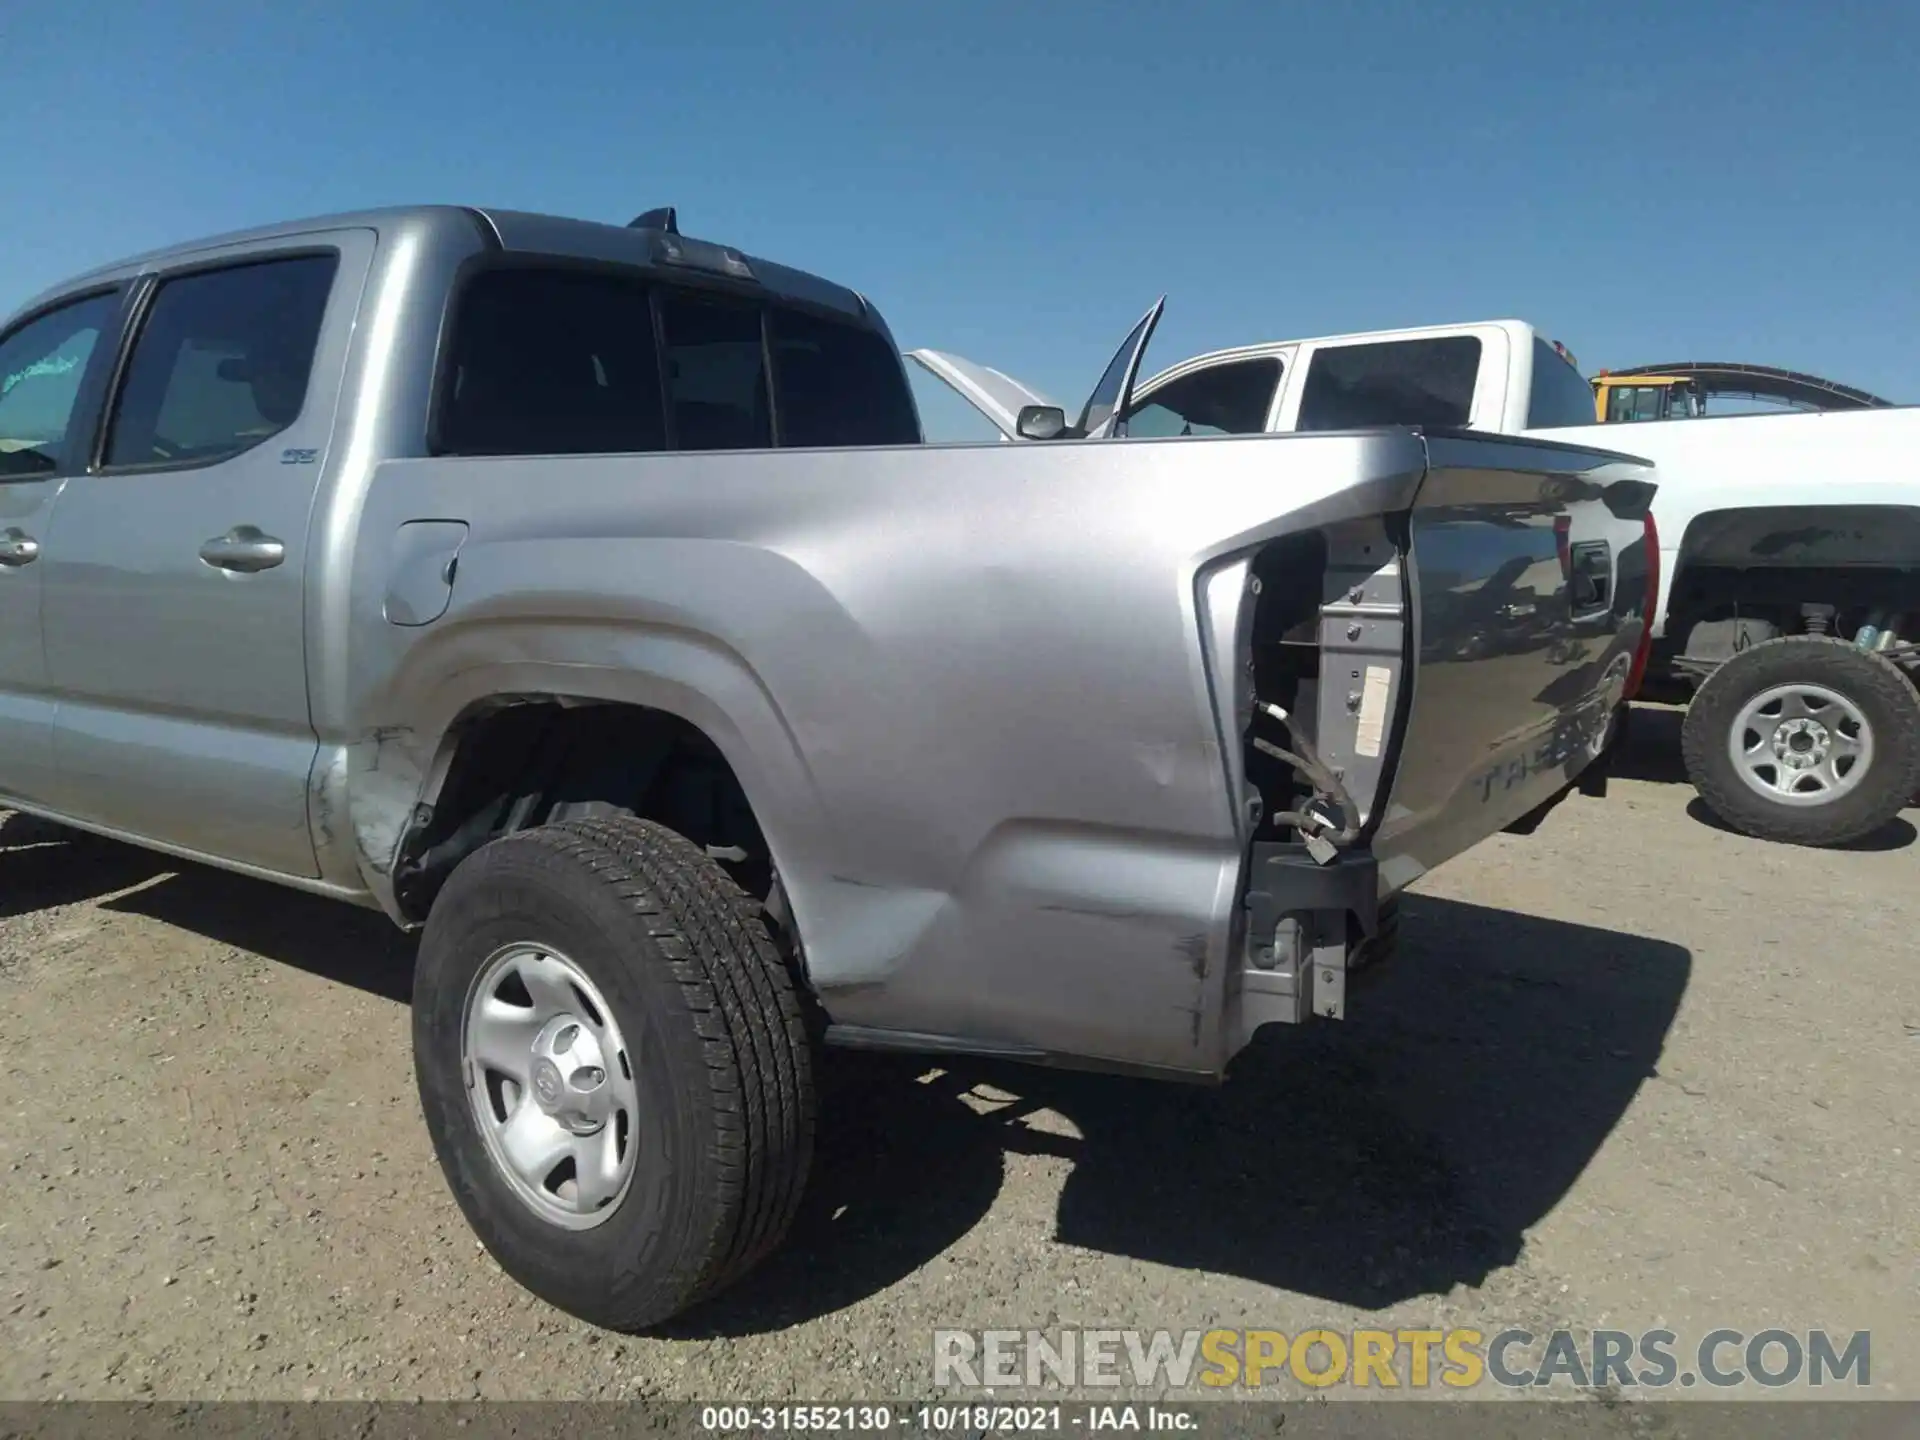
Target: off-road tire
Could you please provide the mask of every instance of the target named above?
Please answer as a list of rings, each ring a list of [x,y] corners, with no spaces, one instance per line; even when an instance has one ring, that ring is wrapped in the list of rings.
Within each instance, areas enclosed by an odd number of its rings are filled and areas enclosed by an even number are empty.
[[[498,838],[463,861],[440,891],[427,922],[416,968],[413,1015],[416,1079],[426,1122],[448,1184],[475,1233],[509,1276],[550,1303],[593,1324],[629,1332],[657,1326],[737,1279],[779,1245],[797,1209],[812,1155],[814,1107],[810,1053],[795,985],[752,902],[698,846],[657,823],[621,816],[567,821]],[[488,956],[520,942],[563,952],[599,989],[632,1053],[639,1104],[634,1178],[604,1223],[574,1231],[545,1220],[516,1195],[486,1149],[467,1094],[463,1039],[468,992]]]
[[[1711,811],[1737,830],[1757,838],[1812,847],[1838,846],[1864,838],[1888,824],[1920,791],[1920,693],[1893,662],[1831,636],[1789,636],[1752,646],[1715,669],[1693,695],[1682,729],[1682,749],[1687,776]],[[1804,808],[1769,801],[1743,781],[1728,753],[1729,730],[1745,705],[1766,689],[1796,683],[1817,684],[1843,696],[1859,709],[1873,729],[1874,751],[1869,770],[1852,789],[1828,803]]]

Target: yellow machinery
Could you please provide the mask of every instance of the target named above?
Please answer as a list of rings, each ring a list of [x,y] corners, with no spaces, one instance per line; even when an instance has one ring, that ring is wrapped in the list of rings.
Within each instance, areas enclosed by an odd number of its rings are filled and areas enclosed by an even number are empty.
[[[1705,397],[1696,378],[1692,376],[1639,373],[1614,374],[1602,369],[1591,381],[1595,400],[1596,420],[1601,423],[1661,420],[1698,417],[1705,413]]]

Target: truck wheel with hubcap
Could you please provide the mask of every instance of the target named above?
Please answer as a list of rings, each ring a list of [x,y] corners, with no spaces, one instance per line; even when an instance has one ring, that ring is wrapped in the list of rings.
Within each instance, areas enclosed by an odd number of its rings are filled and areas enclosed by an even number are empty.
[[[467,858],[448,879],[429,915],[415,971],[413,1024],[416,1078],[428,1128],[447,1181],[474,1231],[509,1275],[548,1302],[592,1323],[629,1332],[660,1323],[736,1279],[780,1243],[799,1203],[812,1148],[813,1098],[808,1044],[794,985],[754,904],[697,845],[651,821],[622,817],[563,822],[498,838]]]
[[[1838,845],[1862,838],[1886,824],[1920,792],[1920,695],[1902,672],[1886,658],[1832,637],[1793,636],[1768,641],[1741,652],[1714,670],[1692,697],[1681,740],[1688,777],[1713,811],[1740,831],[1760,838],[1810,846]]]

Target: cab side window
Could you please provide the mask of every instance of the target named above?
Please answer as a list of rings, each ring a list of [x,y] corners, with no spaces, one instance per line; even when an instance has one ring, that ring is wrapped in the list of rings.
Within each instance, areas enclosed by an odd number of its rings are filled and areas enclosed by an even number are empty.
[[[654,341],[649,288],[644,282],[582,271],[540,268],[507,268],[482,272],[463,289],[452,335],[450,360],[443,373],[435,453],[458,455],[540,455],[659,452],[667,448],[666,422]]]
[[[1278,356],[1210,365],[1159,387],[1129,412],[1124,430],[1128,437],[1200,436],[1264,432],[1271,402],[1283,369]]]
[[[1469,424],[1481,355],[1481,341],[1475,336],[1460,335],[1326,347],[1316,351],[1310,363],[1296,427],[1299,431],[1327,431],[1392,426],[1463,428]]]
[[[1652,421],[1666,418],[1662,413],[1663,389],[1657,386],[1613,387],[1609,398],[1607,418],[1609,422],[1629,422]]]
[[[314,356],[338,260],[333,254],[251,262],[162,280],[147,311],[115,406],[105,458],[108,468],[208,465],[244,453],[292,425],[304,406]]]
[[[768,311],[781,446],[790,447],[880,446],[917,444],[921,439],[919,422],[898,354],[875,331],[826,319],[776,305]]]
[[[117,293],[104,293],[77,300],[37,316],[0,341],[0,480],[37,478],[76,467],[79,457],[70,452],[69,440],[77,447],[80,437],[69,434],[82,382],[100,339],[114,319],[120,301]]]

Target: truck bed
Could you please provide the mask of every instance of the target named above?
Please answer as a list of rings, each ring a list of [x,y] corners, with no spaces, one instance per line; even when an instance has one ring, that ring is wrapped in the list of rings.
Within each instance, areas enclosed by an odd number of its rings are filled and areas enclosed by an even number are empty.
[[[377,889],[390,886],[398,833],[458,719],[489,697],[520,692],[649,705],[687,717],[713,739],[745,787],[803,938],[807,975],[843,1039],[1216,1074],[1244,1037],[1230,1002],[1249,941],[1243,904],[1253,846],[1299,842],[1259,822],[1294,798],[1249,745],[1256,699],[1288,704],[1347,781],[1365,831],[1347,851],[1381,898],[1526,813],[1582,771],[1640,633],[1641,602],[1628,585],[1596,616],[1574,621],[1554,537],[1626,549],[1639,539],[1647,472],[1613,454],[1518,442],[1378,430],[1358,434],[769,453],[389,462],[373,474],[361,527],[370,540],[432,515],[468,525],[445,617],[412,629],[379,619],[396,582],[386,545],[366,544],[354,577],[353,712],[376,738],[345,746],[365,861]],[[1521,592],[1533,617],[1475,648],[1494,629],[1464,597],[1490,580]]]
[[[1674,578],[1684,570],[1690,547],[1736,557],[1743,567],[1911,566],[1920,550],[1920,484],[1913,457],[1920,452],[1920,406],[1845,411],[1730,415],[1538,431],[1555,442],[1612,446],[1646,458],[1659,472],[1661,488],[1657,507],[1663,553],[1654,634],[1663,636]],[[1878,507],[1843,534],[1809,530],[1804,512],[1811,506],[1842,518],[1848,508]],[[1716,535],[1699,523],[1733,509],[1747,513],[1738,534]],[[1783,512],[1779,524],[1766,523],[1768,510]]]

